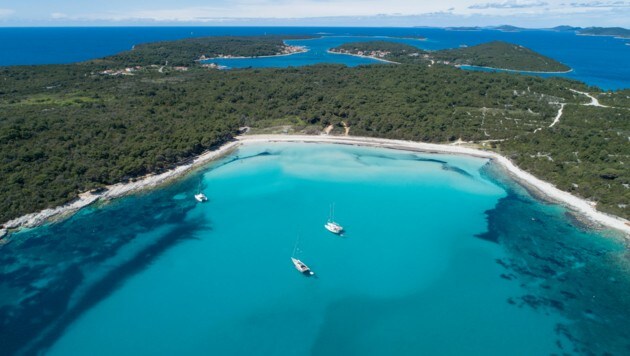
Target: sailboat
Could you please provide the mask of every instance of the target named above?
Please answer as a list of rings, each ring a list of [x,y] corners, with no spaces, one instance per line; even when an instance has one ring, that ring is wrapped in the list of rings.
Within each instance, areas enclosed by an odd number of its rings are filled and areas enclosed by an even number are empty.
[[[208,199],[206,195],[201,192],[201,185],[202,181],[200,178],[198,189],[199,193],[194,195],[194,198],[199,202],[204,202],[208,201]]]
[[[208,199],[206,195],[202,193],[200,193],[195,195],[194,194],[195,199],[199,202],[204,202],[208,201]]]
[[[314,271],[313,273],[308,266],[300,260],[296,258],[295,257],[299,239],[299,235],[296,241],[291,259],[292,262],[297,270],[301,273],[307,276],[311,276],[314,275]]]
[[[329,218],[327,222],[324,226],[327,230],[335,234],[340,235],[342,234],[344,230],[342,226],[336,222],[334,220],[334,204],[332,204]]]

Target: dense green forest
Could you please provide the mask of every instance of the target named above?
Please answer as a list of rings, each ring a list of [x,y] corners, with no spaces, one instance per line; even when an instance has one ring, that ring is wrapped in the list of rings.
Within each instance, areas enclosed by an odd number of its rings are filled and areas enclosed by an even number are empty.
[[[566,65],[521,46],[500,41],[495,41],[474,46],[461,48],[432,51],[425,51],[409,45],[383,41],[346,43],[331,50],[335,52],[370,55],[371,52],[388,52],[383,58],[398,62],[407,63],[433,61],[456,65],[469,65],[527,71],[539,71],[550,72],[571,70]]]
[[[136,45],[132,50],[89,62],[93,64],[131,66],[163,65],[167,63],[172,66],[189,66],[195,64],[195,60],[203,56],[210,58],[224,55],[252,57],[281,54],[286,46],[282,40],[296,38],[308,38],[304,36],[274,36],[234,37],[227,36],[221,37],[211,37],[191,38],[173,41],[156,42]]]
[[[350,134],[433,142],[472,141],[510,157],[521,167],[575,194],[597,201],[599,209],[629,218],[630,170],[625,166],[630,158],[630,111],[625,108],[604,108],[581,105],[591,100],[569,88],[601,95],[611,104],[628,102],[623,93],[602,93],[579,82],[556,78],[547,79],[513,74],[465,71],[441,64],[370,65],[351,68],[334,64],[282,69],[250,69],[223,71],[194,66],[187,71],[178,71],[169,66],[162,71],[146,68],[129,75],[102,75],[103,63],[92,62],[72,65],[22,66],[0,68],[0,181],[0,221],[70,201],[80,192],[170,168],[186,159],[230,140],[240,126],[250,126],[256,131],[286,125],[299,132],[319,132],[330,123],[339,128],[342,122],[350,126]],[[549,128],[560,108],[560,103],[566,104],[561,121]]]

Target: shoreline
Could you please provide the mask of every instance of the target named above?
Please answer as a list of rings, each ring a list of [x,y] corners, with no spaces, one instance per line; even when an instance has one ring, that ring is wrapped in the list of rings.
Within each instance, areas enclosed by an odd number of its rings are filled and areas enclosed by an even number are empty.
[[[80,193],[74,201],[52,208],[45,209],[38,212],[27,214],[3,223],[3,227],[0,231],[0,240],[7,234],[8,230],[12,230],[37,227],[48,222],[53,222],[68,217],[77,212],[81,209],[98,201],[107,201],[144,190],[157,187],[183,175],[196,168],[206,164],[228,154],[239,145],[239,141],[231,141],[221,146],[215,150],[205,152],[200,155],[193,158],[192,162],[178,166],[175,168],[159,174],[149,174],[135,179],[134,181],[126,183],[118,183],[103,187],[104,191],[101,193],[93,193],[90,191]]]
[[[560,204],[583,217],[590,222],[625,233],[626,238],[630,238],[630,222],[622,218],[597,211],[590,202],[559,189],[549,182],[544,181],[521,169],[505,157],[497,153],[469,147],[456,146],[418,142],[366,137],[344,136],[329,136],[321,135],[317,136],[299,135],[253,135],[251,136],[241,136],[237,138],[242,144],[257,143],[292,142],[342,144],[392,149],[406,151],[463,155],[488,159],[497,164],[512,178],[529,190],[531,190],[545,200]]]
[[[358,57],[371,59],[383,62],[393,64],[401,64],[401,63],[388,60],[376,57],[370,56],[361,55],[349,53],[344,53],[340,52],[332,51],[330,49],[326,52],[330,54],[341,55],[346,55]]]
[[[45,223],[68,217],[82,208],[100,200],[105,201],[120,197],[143,190],[157,187],[183,175],[193,169],[211,162],[228,154],[241,145],[279,142],[292,143],[326,143],[373,147],[418,152],[464,155],[488,159],[497,164],[513,179],[526,188],[538,193],[542,199],[560,204],[597,225],[613,229],[624,233],[626,238],[630,238],[630,223],[622,218],[597,211],[590,202],[559,189],[550,183],[542,180],[519,168],[507,158],[497,153],[469,147],[367,137],[315,135],[247,135],[239,136],[215,150],[206,152],[194,158],[192,162],[160,174],[147,175],[129,183],[119,183],[106,187],[107,191],[99,193],[84,192],[74,201],[67,204],[18,217],[3,224],[4,229],[0,231],[0,240],[7,233],[6,229],[12,230],[39,226]]]
[[[564,74],[573,72],[572,68],[566,71],[537,71],[517,70],[491,67],[471,65],[454,65],[455,67],[466,70],[468,69],[463,67],[472,68],[474,71],[474,68],[493,70],[517,73],[522,73],[543,74]]]
[[[213,60],[232,59],[246,59],[267,58],[280,57],[293,55],[302,53],[306,53],[310,51],[306,46],[293,46],[301,49],[294,52],[277,54],[272,55],[254,56],[242,56],[220,57],[214,57],[194,60],[200,63],[204,63],[207,61]],[[286,46],[290,46],[288,45],[285,43]]]

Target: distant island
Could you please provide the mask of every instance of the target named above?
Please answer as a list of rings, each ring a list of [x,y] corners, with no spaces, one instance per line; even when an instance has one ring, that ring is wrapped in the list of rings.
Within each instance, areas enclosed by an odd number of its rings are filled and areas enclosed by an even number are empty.
[[[521,71],[554,72],[565,72],[571,69],[566,65],[521,46],[499,41],[495,41],[474,46],[461,48],[435,51],[426,51],[408,45],[384,41],[347,43],[332,49],[331,52],[368,56],[402,63],[419,62],[428,62],[459,66],[465,65]]]
[[[371,65],[352,67],[325,64],[290,68],[261,68],[220,71],[197,61],[202,56],[256,56],[281,54],[286,47],[281,36],[199,38],[139,45],[121,54],[77,64],[1,67],[0,102],[0,189],[0,223],[31,213],[70,202],[84,192],[99,191],[119,182],[131,182],[148,174],[164,172],[227,143],[247,127],[250,133],[291,133],[365,136],[439,143],[466,144],[500,153],[523,169],[575,195],[591,200],[600,210],[629,219],[628,187],[630,172],[627,168],[630,95],[628,90],[606,93],[574,80],[460,70],[452,64],[467,64],[530,70],[561,70],[567,67],[518,45],[496,42],[466,48],[429,52],[410,46],[380,41],[339,46],[336,51],[381,51],[383,59],[398,61],[401,65]]]
[[[221,57],[225,58],[246,57],[255,57],[279,55],[283,55],[300,52],[304,48],[286,45],[283,40],[311,38],[311,36],[261,36],[245,37],[224,36],[216,37],[189,38],[175,41],[168,41],[142,44],[136,45],[132,50],[89,62],[92,64],[134,66],[139,66],[168,64],[174,66],[186,66],[193,65],[195,61]]]
[[[607,28],[597,27],[588,27],[590,28],[577,29],[577,33],[580,35],[601,36],[609,36],[623,38],[630,38],[630,30],[624,28],[616,27]]]
[[[531,30],[549,30],[561,32],[574,32],[579,35],[602,36],[607,36],[623,38],[630,38],[630,30],[620,27],[585,27],[587,28],[563,25],[545,29],[546,28],[525,28],[509,25],[501,25],[499,26],[493,26],[481,27],[477,26],[471,27],[447,27],[446,30],[459,31],[471,31],[492,30],[496,30],[506,32],[515,32]]]

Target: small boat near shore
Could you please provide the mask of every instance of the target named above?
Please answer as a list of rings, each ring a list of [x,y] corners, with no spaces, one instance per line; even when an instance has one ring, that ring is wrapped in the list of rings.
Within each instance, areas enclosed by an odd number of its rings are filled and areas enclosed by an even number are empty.
[[[200,193],[195,195],[194,194],[195,199],[199,202],[204,202],[208,201],[208,199],[206,195],[202,193]]]
[[[309,276],[314,275],[314,272],[311,271],[309,267],[300,260],[293,257],[291,257],[291,259],[295,267],[299,272]]]

